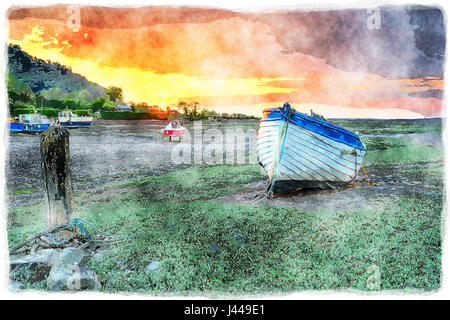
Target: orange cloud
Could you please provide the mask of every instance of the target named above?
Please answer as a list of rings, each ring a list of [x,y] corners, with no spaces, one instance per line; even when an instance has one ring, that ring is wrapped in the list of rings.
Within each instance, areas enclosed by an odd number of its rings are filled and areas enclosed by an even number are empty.
[[[387,79],[378,75],[343,71],[330,65],[324,60],[298,52],[285,52],[268,25],[228,11],[222,14],[212,10],[202,19],[200,14],[187,18],[179,14],[144,22],[141,14],[134,15],[137,21],[127,28],[123,20],[119,28],[107,28],[96,23],[90,6],[90,14],[81,20],[82,25],[78,31],[67,27],[61,7],[56,7],[48,12],[32,10],[12,11],[9,22],[9,43],[21,45],[22,49],[36,57],[70,66],[72,70],[103,86],[118,86],[123,88],[124,96],[127,101],[173,104],[182,99],[196,99],[211,107],[229,105],[252,105],[282,101],[336,105],[354,108],[366,108],[370,118],[370,109],[402,109],[429,116],[441,115],[443,110],[442,99],[413,97],[408,93],[431,90],[443,90],[443,79]],[[116,12],[116,19],[130,20],[133,16],[125,8]],[[106,15],[113,15],[109,9]],[[103,12],[98,7],[96,13]],[[165,15],[171,11],[164,9]]]

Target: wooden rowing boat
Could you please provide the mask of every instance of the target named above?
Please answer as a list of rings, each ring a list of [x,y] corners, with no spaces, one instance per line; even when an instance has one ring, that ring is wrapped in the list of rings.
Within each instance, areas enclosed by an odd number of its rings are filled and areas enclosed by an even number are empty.
[[[366,149],[358,134],[343,128],[292,109],[289,103],[285,103],[282,108],[271,108],[263,111],[263,118],[260,123],[257,139],[257,152],[259,160],[269,176],[269,181],[274,192],[282,192],[299,188],[333,188],[347,184],[355,178],[361,166]]]

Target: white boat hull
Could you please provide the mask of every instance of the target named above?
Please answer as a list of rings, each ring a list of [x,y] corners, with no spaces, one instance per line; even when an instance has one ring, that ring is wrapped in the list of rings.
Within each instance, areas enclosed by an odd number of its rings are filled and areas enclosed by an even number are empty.
[[[356,176],[361,166],[365,151],[348,145],[311,131],[289,122],[285,136],[281,134],[285,121],[283,120],[261,121],[258,132],[257,153],[261,164],[269,175],[269,181],[275,180],[275,190],[298,188],[332,188],[350,183]],[[281,161],[280,155],[282,151]]]

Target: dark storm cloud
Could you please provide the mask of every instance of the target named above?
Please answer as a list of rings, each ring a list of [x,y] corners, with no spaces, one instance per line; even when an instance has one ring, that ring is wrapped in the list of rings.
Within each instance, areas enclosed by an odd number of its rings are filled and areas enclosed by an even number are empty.
[[[416,78],[428,76],[442,77],[445,51],[445,28],[443,12],[439,8],[418,6],[405,6],[399,7],[386,6],[380,8],[380,29],[368,29],[367,20],[371,14],[365,9],[354,9],[334,11],[296,11],[278,12],[252,15],[252,19],[258,20],[270,25],[277,39],[287,52],[300,52],[324,59],[331,65],[347,71],[373,73],[392,78]]]
[[[415,92],[411,92],[407,94],[412,97],[427,98],[435,98],[442,99],[443,97],[443,90],[439,89],[432,89],[423,91]]]

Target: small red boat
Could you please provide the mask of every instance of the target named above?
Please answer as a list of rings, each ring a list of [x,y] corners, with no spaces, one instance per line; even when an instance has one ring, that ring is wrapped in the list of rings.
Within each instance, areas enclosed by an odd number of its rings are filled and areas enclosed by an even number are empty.
[[[181,141],[182,136],[185,132],[185,129],[182,125],[178,120],[172,120],[172,121],[165,125],[163,129],[161,131],[164,136],[169,136],[169,141],[172,141],[174,136],[178,136],[180,141]]]

